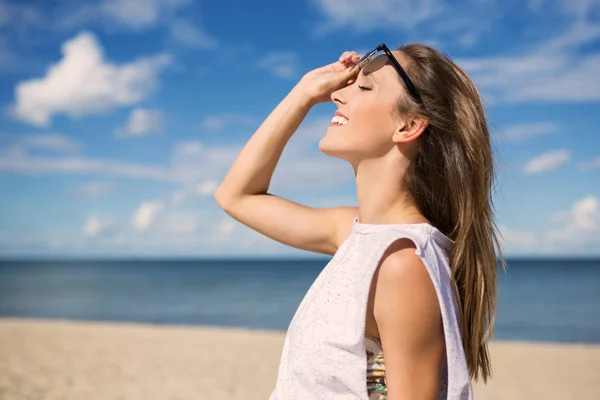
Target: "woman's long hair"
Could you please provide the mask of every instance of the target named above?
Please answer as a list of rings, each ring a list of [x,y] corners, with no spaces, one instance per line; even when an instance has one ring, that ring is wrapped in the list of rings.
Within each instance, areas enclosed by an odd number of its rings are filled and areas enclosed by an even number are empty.
[[[406,181],[421,212],[441,231],[456,243],[450,253],[450,262],[459,308],[462,341],[470,374],[475,380],[481,375],[486,382],[491,373],[491,364],[487,344],[493,330],[495,321],[498,264],[496,250],[503,267],[505,263],[500,247],[494,218],[491,194],[494,178],[493,158],[490,138],[481,98],[474,84],[464,71],[443,54],[427,46],[412,44],[400,47],[401,61],[415,85],[419,88],[426,110],[421,110],[413,99],[407,94],[399,99],[398,111],[403,114],[422,115],[428,119],[429,127],[419,138],[419,151],[414,161],[407,170]]]

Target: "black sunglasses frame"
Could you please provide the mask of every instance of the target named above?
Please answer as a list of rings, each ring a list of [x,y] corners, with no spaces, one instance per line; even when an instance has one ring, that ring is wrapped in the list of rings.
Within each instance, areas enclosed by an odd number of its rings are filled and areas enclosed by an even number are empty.
[[[410,93],[418,103],[419,107],[425,110],[425,106],[419,91],[416,87],[412,82],[405,71],[393,55],[392,53],[386,45],[382,43],[373,50],[368,53],[356,64],[352,68],[356,67],[358,65],[362,65],[365,61],[369,61],[372,56],[376,53],[380,51],[384,51],[393,66],[401,77]]]

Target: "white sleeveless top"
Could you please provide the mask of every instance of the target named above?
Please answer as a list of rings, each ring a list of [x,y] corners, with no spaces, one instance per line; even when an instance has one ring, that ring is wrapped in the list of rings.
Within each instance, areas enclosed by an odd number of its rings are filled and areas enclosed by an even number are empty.
[[[398,239],[407,238],[414,242],[417,254],[427,269],[437,292],[443,322],[446,350],[446,361],[438,399],[461,399],[469,400],[473,398],[471,383],[460,335],[457,307],[452,288],[448,256],[453,242],[440,231],[428,224],[388,224],[376,225],[359,223],[355,217],[352,232],[314,282],[299,306],[291,322],[284,342],[276,386],[268,400],[369,400],[366,383],[367,365],[365,330],[367,305],[372,278],[385,251]]]

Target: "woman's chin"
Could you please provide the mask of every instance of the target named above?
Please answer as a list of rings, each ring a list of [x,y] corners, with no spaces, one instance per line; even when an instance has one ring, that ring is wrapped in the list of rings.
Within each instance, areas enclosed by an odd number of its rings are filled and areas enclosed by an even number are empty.
[[[337,158],[346,159],[343,155],[347,153],[349,149],[347,149],[344,143],[336,138],[331,136],[328,131],[328,134],[320,140],[319,145],[320,151],[329,156]]]
[[[319,149],[326,155],[350,161],[356,153],[360,151],[361,144],[352,133],[353,133],[351,129],[349,130],[345,127],[333,126],[329,126],[325,136],[319,141]]]

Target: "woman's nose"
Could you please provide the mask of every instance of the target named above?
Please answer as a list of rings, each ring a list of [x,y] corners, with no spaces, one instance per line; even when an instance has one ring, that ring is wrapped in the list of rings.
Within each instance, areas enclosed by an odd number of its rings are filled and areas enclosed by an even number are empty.
[[[331,98],[332,102],[342,104],[346,104],[346,99],[343,97],[342,92],[343,89],[340,89],[333,92],[332,91]]]

